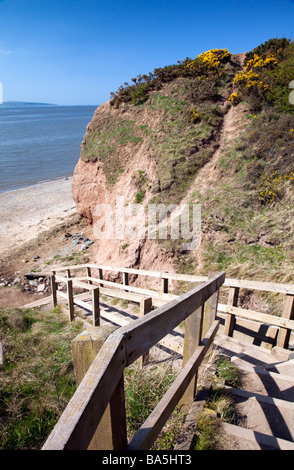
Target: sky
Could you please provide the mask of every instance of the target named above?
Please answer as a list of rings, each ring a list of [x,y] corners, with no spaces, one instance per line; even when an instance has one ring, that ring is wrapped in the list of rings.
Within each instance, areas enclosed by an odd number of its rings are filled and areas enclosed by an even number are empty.
[[[0,80],[3,86],[3,100],[53,103],[60,105],[98,105],[108,100],[111,92],[115,92],[125,82],[131,83],[131,78],[141,74],[147,74],[155,68],[173,64],[188,57],[194,58],[201,53],[213,48],[227,48],[232,54],[248,51],[271,38],[284,37],[294,40],[294,0],[149,0],[145,2],[130,0],[0,0]]]

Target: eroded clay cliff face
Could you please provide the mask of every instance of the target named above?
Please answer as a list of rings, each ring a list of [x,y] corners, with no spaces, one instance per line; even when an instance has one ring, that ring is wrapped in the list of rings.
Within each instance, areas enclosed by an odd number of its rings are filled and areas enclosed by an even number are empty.
[[[148,136],[145,130],[156,132],[156,127],[160,121],[160,115],[154,111],[153,115],[144,108],[127,109],[127,107],[115,109],[107,102],[99,107],[87,129],[82,146],[81,156],[75,169],[72,185],[73,196],[76,203],[78,212],[93,226],[95,236],[95,227],[105,213],[98,212],[101,205],[106,204],[112,209],[115,219],[113,223],[114,232],[116,230],[117,200],[126,205],[139,203],[145,206],[155,193],[154,188],[158,186],[158,179],[155,160],[151,150]],[[173,263],[153,240],[121,238],[115,239],[116,233],[113,239],[101,239],[95,242],[95,263],[128,266],[139,266],[143,269],[168,270],[172,268]],[[99,153],[99,145],[112,146],[114,150],[104,158],[103,151],[100,147],[100,156],[97,160],[84,158],[85,147],[92,138],[96,140],[98,148],[95,152]],[[107,142],[100,136],[99,132],[107,136]],[[102,122],[107,122],[108,127],[104,130]]]
[[[146,102],[138,105],[122,102],[118,108],[107,102],[101,105],[96,111],[91,122],[88,126],[81,148],[81,156],[75,169],[72,186],[73,197],[76,202],[78,212],[93,226],[95,235],[95,226],[99,227],[101,235],[101,225],[110,211],[116,218],[118,199],[125,209],[132,204],[139,203],[144,208],[147,222],[147,207],[149,203],[178,204],[187,199],[188,192],[198,172],[212,157],[219,145],[220,132],[228,109],[223,96],[215,103],[202,104],[202,108],[206,108],[207,116],[195,123],[191,117],[191,79],[179,79],[165,85],[158,91],[150,93]],[[108,264],[159,270],[175,271],[175,248],[161,243],[146,236],[139,238],[117,237],[115,232],[113,237],[96,241],[94,247],[94,262],[101,264]],[[104,211],[100,210],[103,204],[109,206]],[[181,250],[178,243],[177,252]]]
[[[239,89],[235,79],[244,69],[244,54],[228,55],[226,51],[213,50],[202,54],[191,63],[185,61],[178,65],[156,70],[154,75],[137,78],[133,85],[120,88],[111,101],[99,106],[86,132],[73,180],[73,194],[79,212],[91,225],[99,227],[104,215],[115,214],[117,198],[123,198],[120,214],[134,203],[140,203],[145,210],[150,203],[175,204],[181,209],[184,203],[201,203],[201,248],[190,253],[183,249],[182,240],[154,239],[144,236],[133,238],[112,236],[105,239],[97,239],[93,247],[94,261],[98,263],[200,274],[225,270],[229,277],[261,279],[287,283],[292,275],[293,231],[293,195],[292,176],[293,113],[281,111],[281,103],[274,101],[283,89],[288,91],[288,83],[281,85],[272,81],[273,76],[270,69],[267,83],[275,91],[265,95],[244,85]],[[261,191],[269,181],[263,179],[276,169],[277,161],[281,166],[281,177],[284,182],[273,204],[268,204],[268,191]],[[279,67],[289,68],[292,46],[287,53],[282,49],[277,49]],[[268,112],[268,99],[272,96],[274,115]],[[96,211],[102,203],[108,208],[103,215]],[[277,40],[269,43],[270,54]],[[262,81],[267,79],[261,70]]]

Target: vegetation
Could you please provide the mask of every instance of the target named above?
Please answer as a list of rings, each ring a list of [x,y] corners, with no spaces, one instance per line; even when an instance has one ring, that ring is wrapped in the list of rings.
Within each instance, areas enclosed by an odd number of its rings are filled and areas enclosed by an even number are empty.
[[[223,442],[223,438],[220,429],[221,422],[235,423],[238,417],[236,416],[233,399],[225,389],[221,387],[212,387],[209,393],[208,399],[206,403],[206,407],[198,419],[194,441],[194,450],[220,450],[226,448],[226,442]],[[240,387],[242,382],[240,372],[236,366],[225,356],[220,356],[216,362],[216,379],[222,379],[225,385],[236,387]]]
[[[234,363],[231,362],[230,359],[225,356],[221,357],[217,360],[217,376],[223,379],[224,379],[226,385],[228,385],[234,387],[240,387],[241,385],[241,377],[240,372]]]
[[[196,256],[184,252],[181,241],[161,240],[161,246],[175,261],[178,272],[203,273],[225,269],[228,276],[245,277],[282,282],[293,282],[292,266],[293,262],[294,178],[293,158],[294,146],[294,107],[289,101],[289,84],[294,78],[294,43],[285,38],[275,38],[267,41],[246,54],[243,68],[240,64],[240,58],[225,49],[214,49],[205,52],[193,59],[188,58],[175,64],[156,69],[147,75],[140,75],[123,84],[112,96],[107,111],[95,117],[82,148],[82,159],[90,162],[99,160],[104,169],[107,182],[112,185],[123,174],[126,163],[136,155],[144,154],[153,171],[134,175],[134,201],[142,204],[153,203],[178,204],[187,194],[198,173],[211,159],[219,145],[225,116],[232,105],[237,116],[243,119],[242,132],[223,144],[221,155],[214,168],[215,178],[211,192],[195,189],[189,201],[201,203],[202,231],[201,253]]]
[[[4,364],[0,371],[1,384],[0,391],[0,448],[8,450],[35,449],[40,449],[46,438],[53,428],[76,388],[75,380],[71,358],[71,339],[82,331],[82,322],[69,323],[58,307],[49,311],[42,311],[38,309],[16,309],[0,308],[0,338],[4,351]]]
[[[0,370],[0,450],[19,450],[40,449],[59,418],[76,389],[76,384],[72,361],[71,340],[83,330],[84,326],[82,322],[70,322],[57,306],[53,310],[0,308],[0,338],[4,351],[4,364]],[[128,433],[129,439],[146,419],[175,378],[175,373],[169,368],[155,368],[148,370],[133,367],[125,370],[125,386]],[[180,430],[179,419],[169,426],[168,433],[162,433],[158,446],[172,446],[172,436]]]
[[[285,38],[275,38],[267,41],[251,51],[246,55],[245,64],[247,74],[255,75],[256,79],[251,84],[248,80],[246,85],[247,91],[246,95],[250,98],[252,108],[261,109],[268,105],[275,106],[278,110],[293,113],[293,107],[289,103],[289,98],[288,86],[294,75],[294,64],[293,60],[294,50],[294,43]],[[258,87],[262,91],[258,92]]]
[[[125,383],[126,405],[127,426],[128,438],[132,437],[147,418],[160,400],[175,378],[175,374],[170,367],[165,368],[155,367],[151,369],[140,369],[135,367],[125,369]]]
[[[111,92],[111,105],[118,107],[122,103],[130,102],[137,105],[142,104],[148,99],[148,95],[153,91],[159,90],[167,83],[172,82],[178,78],[191,77],[194,79],[212,81],[226,75],[227,71],[226,65],[231,61],[231,54],[225,49],[214,49],[201,54],[193,60],[187,57],[184,61],[180,61],[176,64],[154,69],[154,71],[148,74],[140,75],[132,79],[133,84],[131,86],[126,82],[120,87],[116,93]]]

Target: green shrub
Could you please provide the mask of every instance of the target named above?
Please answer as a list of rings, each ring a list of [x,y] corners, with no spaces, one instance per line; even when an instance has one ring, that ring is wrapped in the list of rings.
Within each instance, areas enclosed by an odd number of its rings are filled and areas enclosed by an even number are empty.
[[[294,43],[285,38],[279,39],[276,38],[268,41],[247,53],[245,60],[245,71],[237,74],[234,80],[235,85],[237,86],[243,97],[247,99],[250,104],[252,110],[259,110],[263,109],[268,105],[272,106],[281,111],[285,111],[290,113],[294,112],[293,106],[289,104],[289,93],[288,86],[294,75]]]
[[[136,193],[135,198],[136,203],[141,203],[143,200],[145,196],[145,192],[146,191],[140,190]]]
[[[136,105],[143,104],[148,98],[148,88],[146,84],[140,84],[131,95],[131,103],[136,104]]]

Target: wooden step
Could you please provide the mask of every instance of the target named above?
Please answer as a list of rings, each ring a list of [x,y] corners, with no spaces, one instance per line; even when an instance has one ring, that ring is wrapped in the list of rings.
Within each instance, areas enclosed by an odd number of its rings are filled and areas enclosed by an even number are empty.
[[[242,426],[258,432],[260,432],[290,441],[294,441],[294,403],[264,395],[248,391],[226,386],[225,389],[234,397],[235,405],[235,411]]]
[[[292,402],[294,402],[294,378],[290,376],[270,371],[260,366],[254,367],[250,364],[248,365],[244,360],[232,357],[232,360],[236,365],[242,376],[242,388],[246,389],[249,391]]]
[[[244,428],[227,423],[222,423],[222,427],[224,432],[228,435],[230,435],[237,439],[238,445],[238,450],[294,450],[294,442],[272,436],[259,432],[249,429]]]
[[[251,344],[225,335],[220,334],[216,336],[214,342],[215,348],[219,350],[219,352],[225,354],[229,356],[241,356],[246,359],[248,363],[256,366],[265,364],[270,363],[288,360],[292,353],[290,350],[286,356],[287,350],[283,350],[275,349],[274,353],[270,350],[257,346]]]

